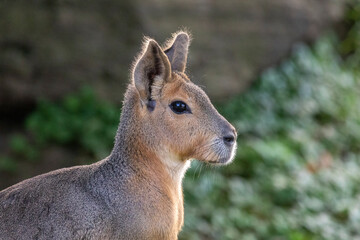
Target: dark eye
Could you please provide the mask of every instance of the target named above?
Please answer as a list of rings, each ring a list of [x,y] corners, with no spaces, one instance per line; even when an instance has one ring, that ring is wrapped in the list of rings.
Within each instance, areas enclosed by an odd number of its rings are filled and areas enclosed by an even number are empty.
[[[177,114],[190,113],[191,113],[191,111],[189,107],[188,108],[187,104],[181,101],[175,101],[173,102],[169,105],[173,112]]]

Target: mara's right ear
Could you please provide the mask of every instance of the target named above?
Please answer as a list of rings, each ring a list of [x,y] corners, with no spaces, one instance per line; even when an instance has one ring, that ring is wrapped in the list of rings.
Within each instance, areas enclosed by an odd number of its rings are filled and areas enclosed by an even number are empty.
[[[157,43],[157,42],[153,40],[149,40],[146,45],[146,49],[143,54],[136,63],[133,73],[133,79],[136,87],[140,96],[142,103],[144,103],[151,112],[155,107],[155,101],[159,96],[161,90],[164,84],[169,80],[171,73],[171,67],[168,58]]]
[[[188,51],[188,48],[190,43],[190,39],[189,35],[185,32],[178,32],[180,33],[176,33],[171,42],[164,52],[167,56],[171,64],[171,67],[173,71],[175,71],[184,72],[186,67]]]

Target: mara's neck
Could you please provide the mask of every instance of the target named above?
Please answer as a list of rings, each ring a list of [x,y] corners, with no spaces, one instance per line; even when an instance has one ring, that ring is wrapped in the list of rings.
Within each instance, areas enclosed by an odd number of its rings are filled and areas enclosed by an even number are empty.
[[[108,160],[117,165],[128,166],[143,177],[149,178],[148,181],[157,180],[169,182],[174,187],[181,193],[181,183],[186,171],[190,165],[190,160],[184,161],[177,156],[171,153],[162,143],[161,139],[157,139],[155,135],[150,133],[148,129],[151,127],[148,122],[142,120],[140,114],[140,103],[139,97],[133,86],[130,86],[125,95],[125,97],[122,112],[113,150]]]

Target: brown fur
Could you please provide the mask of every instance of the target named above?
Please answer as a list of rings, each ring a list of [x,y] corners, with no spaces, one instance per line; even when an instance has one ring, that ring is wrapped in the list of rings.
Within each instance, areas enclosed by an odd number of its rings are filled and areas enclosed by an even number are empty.
[[[193,84],[184,73],[189,43],[188,33],[182,32],[176,34],[165,52],[154,40],[148,39],[144,44],[144,50],[136,62],[133,72],[133,78],[125,95],[122,113],[113,150],[109,157],[95,164],[60,170],[29,179],[0,192],[0,239],[154,239],[175,240],[184,222],[183,197],[181,183],[191,158],[214,164],[228,164],[234,157],[236,133],[234,129],[215,109],[202,89]],[[182,101],[190,107],[191,113],[176,114],[169,106],[175,101]]]

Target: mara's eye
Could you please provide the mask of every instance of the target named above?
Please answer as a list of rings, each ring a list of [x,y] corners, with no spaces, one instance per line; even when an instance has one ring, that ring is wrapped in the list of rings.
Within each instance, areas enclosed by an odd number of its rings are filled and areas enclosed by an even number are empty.
[[[188,108],[187,104],[181,101],[175,101],[173,102],[169,105],[173,112],[177,114],[190,113],[191,113],[191,111],[189,107]]]

